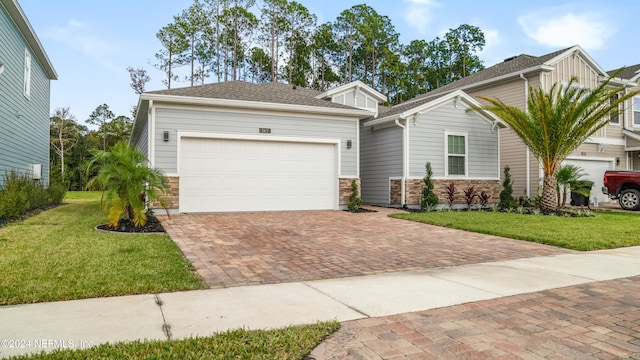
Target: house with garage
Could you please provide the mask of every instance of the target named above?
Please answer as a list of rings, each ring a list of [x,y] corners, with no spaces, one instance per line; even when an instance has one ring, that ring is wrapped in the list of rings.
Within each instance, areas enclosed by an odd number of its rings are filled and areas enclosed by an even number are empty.
[[[29,174],[33,179],[41,182],[46,186],[49,182],[49,137],[50,81],[57,79],[57,75],[42,45],[19,4],[14,0],[0,0],[0,63],[0,186],[6,171],[15,171],[22,174]]]
[[[386,206],[420,207],[426,162],[430,163],[432,168],[434,189],[441,203],[446,203],[446,187],[452,183],[457,189],[457,203],[462,202],[463,191],[472,186],[479,192],[484,191],[494,197],[492,202],[496,202],[501,188],[500,179],[499,147],[500,139],[499,129],[506,125],[491,113],[484,111],[473,111],[473,107],[480,106],[479,102],[461,90],[421,97],[392,107],[381,109],[379,116],[361,121],[360,135],[361,143],[361,164],[362,198],[365,203]]]
[[[573,76],[577,78],[577,86],[595,88],[610,74],[597,64],[579,45],[540,56],[535,56],[524,54],[507,58],[502,62],[430,92],[418,98],[442,95],[461,90],[475,98],[480,96],[497,98],[510,105],[517,106],[526,111],[529,88],[543,88],[546,92],[556,83],[567,84]],[[591,192],[591,199],[600,202],[610,201],[601,191],[603,174],[607,170],[632,170],[634,165],[633,151],[640,143],[628,142],[624,138],[632,138],[637,135],[629,133],[633,127],[630,105],[627,109],[621,109],[620,116],[612,117],[608,125],[603,128],[577,149],[566,159],[565,163],[580,166],[586,174],[585,178],[595,182]],[[510,166],[513,182],[514,196],[534,196],[539,194],[543,173],[539,162],[510,128],[501,128],[500,133],[500,166]],[[630,86],[636,74],[631,70],[618,76],[628,76],[629,79],[613,79],[609,84],[619,87],[621,91]]]
[[[622,124],[622,134],[624,138],[625,150],[627,154],[628,170],[640,171],[640,96],[635,96],[625,104],[620,117]],[[624,87],[624,91],[640,90],[640,64],[624,67],[620,71],[616,76],[618,81]],[[609,71],[610,75],[616,71]]]
[[[172,191],[168,206],[172,212],[207,212],[338,209],[346,207],[351,190],[350,185],[353,180],[360,182],[360,120],[375,116],[385,97],[359,81],[324,92],[278,83],[251,84],[240,80],[192,87],[154,91],[141,94],[130,142],[138,147],[147,157],[151,166],[160,169],[169,181]]]

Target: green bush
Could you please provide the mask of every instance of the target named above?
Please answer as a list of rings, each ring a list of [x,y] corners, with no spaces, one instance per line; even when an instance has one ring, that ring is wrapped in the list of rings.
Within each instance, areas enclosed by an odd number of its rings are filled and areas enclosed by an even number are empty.
[[[53,184],[47,188],[36,182],[34,182],[28,174],[21,174],[14,170],[4,173],[4,184],[0,188],[0,218],[7,219],[16,218],[22,215],[28,211],[45,208],[51,205],[60,204],[66,192],[66,190],[62,184]]]
[[[425,166],[426,174],[423,180],[424,182],[424,186],[422,190],[421,210],[429,210],[433,209],[438,205],[439,201],[438,196],[434,192],[434,186],[431,180],[433,173],[430,162],[427,162]]]
[[[358,186],[355,180],[352,180],[351,185],[351,193],[349,197],[348,207],[349,211],[350,211],[354,212],[358,210],[362,203],[362,201],[360,197],[359,198],[359,193]]]
[[[515,208],[518,204],[516,200],[513,196],[513,186],[512,188],[513,183],[511,179],[510,170],[509,166],[504,166],[504,178],[502,184],[503,188],[499,195],[500,199],[498,206],[503,209],[508,209]]]

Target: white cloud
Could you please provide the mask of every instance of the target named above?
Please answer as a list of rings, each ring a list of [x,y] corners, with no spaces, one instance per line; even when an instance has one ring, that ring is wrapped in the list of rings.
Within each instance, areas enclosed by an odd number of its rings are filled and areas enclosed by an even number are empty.
[[[579,45],[588,50],[595,50],[603,48],[607,41],[615,31],[613,24],[608,23],[601,14],[591,12],[579,13],[568,11],[561,13],[558,8],[551,8],[541,11],[518,17],[518,22],[526,35],[541,44],[554,47],[565,47],[575,45]]]
[[[433,10],[438,7],[442,6],[440,3],[434,0],[405,0],[403,1],[409,5],[405,9],[404,19],[408,24],[411,27],[417,30],[420,35],[426,35],[433,16]]]
[[[123,70],[113,64],[109,59],[116,48],[110,42],[100,39],[99,37],[90,35],[90,31],[86,23],[71,18],[64,27],[56,27],[48,29],[44,32],[43,36],[63,44],[73,49],[82,53],[98,62],[102,66],[115,72],[120,72]]]

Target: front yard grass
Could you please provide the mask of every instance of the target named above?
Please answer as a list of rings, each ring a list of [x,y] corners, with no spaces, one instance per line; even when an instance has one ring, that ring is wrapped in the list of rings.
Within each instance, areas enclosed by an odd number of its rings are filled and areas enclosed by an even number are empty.
[[[203,282],[172,240],[165,234],[144,235],[114,234],[95,231],[94,226],[106,222],[106,217],[100,207],[100,193],[70,193],[61,206],[48,210],[22,221],[11,223],[0,229],[0,305],[17,304],[135,294],[165,292],[205,288]]]
[[[595,217],[565,217],[479,211],[438,211],[436,212],[391,214],[392,217],[420,222],[457,229],[529,241],[582,251],[615,248],[640,245],[640,214],[623,212],[597,212]]]
[[[127,343],[105,344],[83,350],[66,350],[56,351],[52,353],[18,357],[11,359],[41,359],[54,360],[63,359],[67,360],[78,359],[302,359],[312,351],[320,342],[339,328],[339,323],[334,321],[311,325],[295,326],[273,330],[261,330],[251,331],[239,329],[217,334],[211,337],[205,337],[166,341],[138,341]]]

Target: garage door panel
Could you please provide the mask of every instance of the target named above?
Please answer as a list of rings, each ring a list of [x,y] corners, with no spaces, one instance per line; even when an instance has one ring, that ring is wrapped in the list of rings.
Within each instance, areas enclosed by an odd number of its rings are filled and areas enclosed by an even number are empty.
[[[325,209],[334,209],[337,196],[337,161],[335,144],[298,143],[223,139],[206,139],[184,138],[181,145],[180,186],[180,212],[250,211]]]

